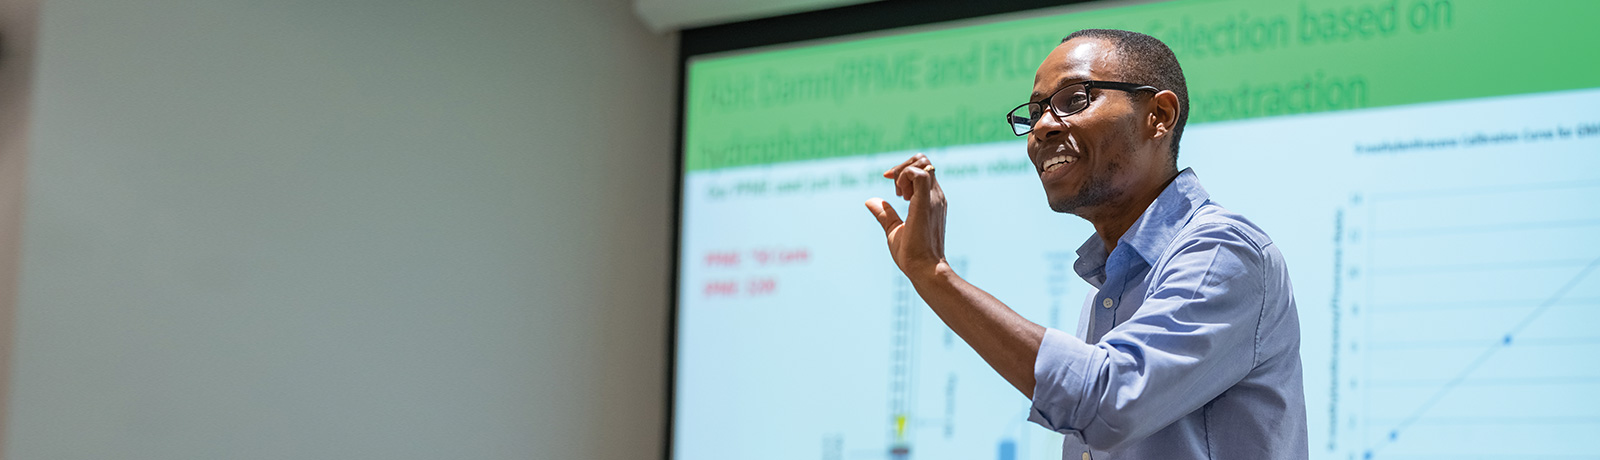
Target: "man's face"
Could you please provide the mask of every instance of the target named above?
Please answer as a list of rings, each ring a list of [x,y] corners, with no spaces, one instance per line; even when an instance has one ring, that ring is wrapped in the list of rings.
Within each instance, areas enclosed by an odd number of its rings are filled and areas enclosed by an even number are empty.
[[[1141,118],[1134,94],[1116,90],[1094,89],[1089,91],[1090,103],[1086,110],[1061,118],[1046,109],[1028,137],[1028,153],[1038,172],[1050,206],[1054,211],[1081,215],[1125,195],[1145,166],[1134,150],[1140,145]],[[1047,97],[1066,85],[1089,80],[1117,80],[1119,60],[1115,55],[1111,44],[1103,40],[1080,37],[1060,45],[1048,55],[1037,72],[1031,101]]]

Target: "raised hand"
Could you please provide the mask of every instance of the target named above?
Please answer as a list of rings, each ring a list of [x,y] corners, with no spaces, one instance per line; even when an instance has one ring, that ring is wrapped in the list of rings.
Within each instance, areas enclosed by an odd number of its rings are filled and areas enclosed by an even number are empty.
[[[904,221],[891,205],[880,198],[868,199],[865,204],[881,225],[885,232],[891,255],[899,268],[909,277],[932,276],[940,264],[944,263],[944,236],[946,212],[946,199],[934,175],[934,167],[925,155],[918,153],[884,173],[884,178],[894,180],[896,195],[910,202]]]

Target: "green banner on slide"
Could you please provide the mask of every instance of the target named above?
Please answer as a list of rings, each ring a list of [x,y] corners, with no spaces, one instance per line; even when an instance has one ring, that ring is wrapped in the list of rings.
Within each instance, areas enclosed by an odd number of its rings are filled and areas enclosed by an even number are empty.
[[[684,148],[687,171],[982,143],[1015,139],[1002,115],[1027,99],[1038,64],[1063,36],[1080,28],[1116,28],[1148,33],[1171,45],[1185,70],[1191,96],[1191,124],[1594,87],[1600,86],[1600,26],[1600,0],[1510,2],[1501,0],[1179,0],[1072,12],[927,32],[908,33],[723,57],[694,59],[688,66]]]

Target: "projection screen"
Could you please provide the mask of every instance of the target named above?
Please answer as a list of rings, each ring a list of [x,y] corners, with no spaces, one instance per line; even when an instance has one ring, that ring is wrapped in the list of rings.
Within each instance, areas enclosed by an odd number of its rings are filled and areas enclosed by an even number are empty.
[[[686,62],[671,444],[673,459],[1058,459],[1061,436],[1025,421],[1029,404],[924,305],[890,260],[880,227],[861,203],[879,196],[905,210],[881,172],[916,152],[933,159],[949,201],[947,256],[958,273],[1036,323],[1073,332],[1089,287],[1071,268],[1076,249],[1094,231],[1084,220],[1048,209],[1034,168],[1002,115],[1028,98],[1039,62],[1066,34],[1081,28],[1122,28],[1151,34],[1172,46],[1186,71],[1192,106],[1178,167],[1194,169],[1214,200],[1256,222],[1272,236],[1289,264],[1298,304],[1312,457],[1324,459],[1443,458],[1588,458],[1600,455],[1590,436],[1600,422],[1600,170],[1600,1],[1389,0],[1326,1],[1190,0],[1165,2],[1098,3],[693,57]]]

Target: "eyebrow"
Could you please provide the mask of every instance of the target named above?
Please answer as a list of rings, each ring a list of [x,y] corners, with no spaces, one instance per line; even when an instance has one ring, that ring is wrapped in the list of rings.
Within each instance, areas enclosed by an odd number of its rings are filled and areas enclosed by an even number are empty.
[[[1053,93],[1068,85],[1084,82],[1093,80],[1092,78],[1076,75],[1069,75],[1057,80],[1056,84],[1051,92]],[[1045,95],[1035,90],[1030,96],[1029,101],[1036,101],[1045,96]]]

